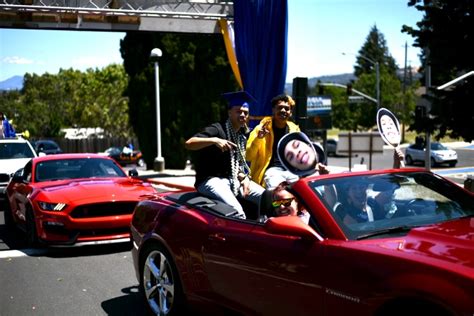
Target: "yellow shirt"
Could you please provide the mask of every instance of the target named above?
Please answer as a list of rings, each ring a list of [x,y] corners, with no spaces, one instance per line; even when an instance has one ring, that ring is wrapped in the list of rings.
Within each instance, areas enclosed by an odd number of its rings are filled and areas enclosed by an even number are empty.
[[[246,147],[246,159],[250,164],[250,173],[252,180],[264,186],[263,180],[264,174],[271,160],[273,150],[274,134],[272,126],[272,117],[265,117],[260,122],[251,132]],[[258,138],[258,131],[268,122],[267,129],[271,132],[262,138]],[[287,124],[289,128],[289,133],[295,132],[299,132],[300,130],[299,126],[292,122],[288,121]]]

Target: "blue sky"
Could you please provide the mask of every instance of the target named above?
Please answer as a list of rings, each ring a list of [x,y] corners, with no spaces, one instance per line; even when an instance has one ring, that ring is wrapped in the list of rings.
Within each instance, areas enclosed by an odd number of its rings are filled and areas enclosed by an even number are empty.
[[[419,66],[419,49],[412,46],[413,38],[400,31],[403,24],[413,26],[422,19],[422,13],[407,5],[408,0],[288,0],[289,16],[288,41],[288,61],[287,82],[291,82],[294,77],[310,77],[353,72],[355,56],[364,43],[372,26],[376,25],[379,30],[385,37],[389,51],[401,68],[404,64],[405,42],[408,42],[408,65]],[[0,29],[0,82],[16,75],[23,75],[27,72],[39,74],[48,73],[57,73],[60,68],[66,69],[71,68],[82,70],[89,68],[101,68],[111,63],[122,63],[119,48],[119,42],[126,33],[74,31],[57,31]]]

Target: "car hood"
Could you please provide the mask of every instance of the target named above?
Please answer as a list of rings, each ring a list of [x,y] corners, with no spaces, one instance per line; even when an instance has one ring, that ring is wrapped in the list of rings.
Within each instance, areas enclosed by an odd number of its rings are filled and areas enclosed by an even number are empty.
[[[405,237],[365,240],[358,245],[372,249],[377,248],[377,252],[388,252],[397,256],[401,256],[418,261],[430,262],[436,265],[441,265],[449,267],[454,270],[464,269],[469,275],[474,275],[474,234],[474,218],[466,218],[412,229]]]
[[[15,172],[19,169],[24,167],[26,164],[31,158],[16,158],[14,159],[1,159],[0,162],[0,173],[5,173],[10,175]]]
[[[37,185],[38,193],[37,199],[54,202],[60,202],[68,204],[76,204],[100,202],[105,200],[118,201],[127,201],[141,199],[154,194],[157,191],[148,183],[128,178],[116,178],[112,179],[96,179],[90,180],[58,181]]]

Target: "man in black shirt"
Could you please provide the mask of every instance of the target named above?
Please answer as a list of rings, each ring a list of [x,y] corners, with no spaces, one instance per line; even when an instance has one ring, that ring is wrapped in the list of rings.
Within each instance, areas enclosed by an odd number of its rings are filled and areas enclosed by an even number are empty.
[[[185,146],[187,150],[197,150],[195,165],[196,175],[195,188],[202,194],[215,199],[220,200],[233,207],[241,218],[245,218],[245,214],[241,205],[236,197],[240,196],[258,205],[264,189],[254,182],[250,180],[248,167],[245,161],[245,152],[248,115],[250,102],[256,101],[245,91],[223,94],[229,102],[228,119],[224,122],[213,123],[186,141]]]

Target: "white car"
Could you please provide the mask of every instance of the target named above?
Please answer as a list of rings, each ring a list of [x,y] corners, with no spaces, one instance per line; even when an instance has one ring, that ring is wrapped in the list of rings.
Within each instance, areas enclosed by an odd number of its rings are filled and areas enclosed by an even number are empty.
[[[447,164],[451,167],[454,167],[457,163],[458,159],[456,151],[450,149],[438,142],[431,142],[431,157],[430,159],[432,167],[438,164]],[[417,162],[425,162],[425,144],[410,144],[406,149],[405,156],[405,160],[407,165],[411,165]]]
[[[36,152],[28,140],[18,137],[20,138],[1,138],[0,141],[0,203],[5,202],[5,190],[12,174],[21,168],[23,168],[30,159],[37,156]]]

